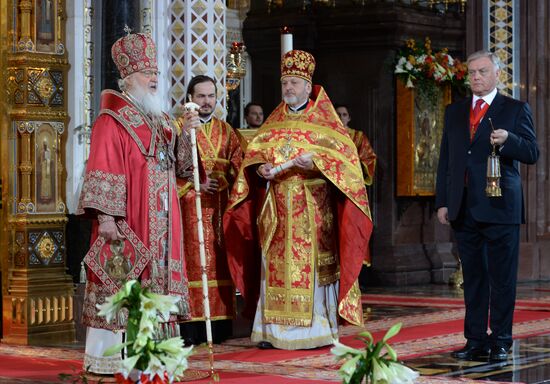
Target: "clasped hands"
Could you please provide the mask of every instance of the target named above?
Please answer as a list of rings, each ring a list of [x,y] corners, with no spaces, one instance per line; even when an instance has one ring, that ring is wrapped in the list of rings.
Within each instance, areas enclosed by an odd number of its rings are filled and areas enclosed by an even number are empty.
[[[303,170],[313,170],[314,165],[311,153],[305,153],[282,165],[274,167],[272,163],[266,163],[259,166],[257,170],[258,175],[265,179],[270,180],[274,179],[275,175],[288,167],[287,163],[291,162],[291,166],[293,166]]]

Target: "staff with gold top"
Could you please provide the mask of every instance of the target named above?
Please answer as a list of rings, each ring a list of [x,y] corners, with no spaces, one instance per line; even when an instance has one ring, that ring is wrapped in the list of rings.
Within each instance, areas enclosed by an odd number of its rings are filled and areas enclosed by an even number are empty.
[[[195,201],[197,216],[197,230],[199,245],[199,253],[202,272],[203,311],[206,325],[206,335],[209,354],[209,358],[211,375],[214,375],[214,367],[212,331],[210,309],[210,303],[208,291],[208,278],[206,272],[206,255],[205,250],[201,200],[199,163],[197,147],[196,130],[200,125],[200,121],[198,118],[198,113],[200,106],[193,102],[189,101],[184,106],[186,121],[189,126],[189,134],[191,142],[193,173],[193,179],[195,194]]]

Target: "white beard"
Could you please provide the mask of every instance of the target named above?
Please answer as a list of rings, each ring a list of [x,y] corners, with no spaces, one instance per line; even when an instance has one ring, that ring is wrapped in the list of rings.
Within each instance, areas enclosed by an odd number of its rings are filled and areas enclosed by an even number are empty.
[[[146,114],[151,115],[154,117],[158,117],[162,116],[163,112],[162,107],[162,101],[158,93],[153,93],[149,90],[137,85],[129,92]]]
[[[284,96],[283,99],[285,103],[290,105],[293,106],[297,104],[298,100],[297,96]]]

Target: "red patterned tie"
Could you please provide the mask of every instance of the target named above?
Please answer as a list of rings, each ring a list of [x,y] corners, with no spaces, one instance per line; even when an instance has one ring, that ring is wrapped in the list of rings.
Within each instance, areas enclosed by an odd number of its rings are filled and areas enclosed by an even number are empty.
[[[473,139],[480,121],[484,113],[482,111],[482,105],[484,104],[484,100],[480,98],[476,101],[471,118],[470,125],[470,137],[472,141]]]

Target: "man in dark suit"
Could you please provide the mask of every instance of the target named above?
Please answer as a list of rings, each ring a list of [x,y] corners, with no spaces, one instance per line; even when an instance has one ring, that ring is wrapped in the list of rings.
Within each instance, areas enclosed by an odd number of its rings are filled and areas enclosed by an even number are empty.
[[[498,77],[500,72],[498,56],[490,52],[480,51],[469,56],[467,63],[472,97],[453,103],[447,107],[438,168],[436,190],[436,206],[438,219],[443,224],[451,224],[455,234],[464,277],[464,296],[466,309],[464,332],[467,343],[462,349],[452,352],[452,356],[459,359],[471,359],[488,358],[492,361],[505,361],[512,342],[512,321],[515,302],[519,246],[519,227],[524,221],[524,208],[519,163],[532,164],[536,162],[539,155],[532,116],[528,104],[502,95],[497,90]],[[500,159],[502,197],[489,197],[486,192],[487,160],[492,151],[494,144]],[[492,332],[487,334],[488,324]]]

